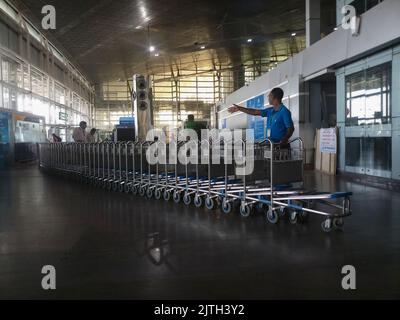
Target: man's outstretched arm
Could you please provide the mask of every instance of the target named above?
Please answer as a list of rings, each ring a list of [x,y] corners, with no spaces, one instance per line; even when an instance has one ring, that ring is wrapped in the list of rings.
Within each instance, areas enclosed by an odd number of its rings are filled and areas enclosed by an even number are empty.
[[[240,111],[241,112],[251,115],[257,116],[261,116],[261,110],[255,109],[246,108],[239,106],[235,104],[234,105],[228,108],[228,112],[233,113]]]

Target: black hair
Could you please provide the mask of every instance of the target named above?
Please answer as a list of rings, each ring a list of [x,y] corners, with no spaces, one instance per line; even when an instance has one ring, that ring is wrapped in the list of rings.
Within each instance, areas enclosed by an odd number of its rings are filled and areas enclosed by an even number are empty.
[[[93,136],[96,132],[98,130],[96,128],[92,128],[90,132]]]
[[[88,124],[84,121],[81,121],[79,125],[79,126],[83,125],[87,125]]]
[[[283,98],[284,94],[284,91],[280,88],[275,88],[273,89],[272,89],[270,93],[271,93],[272,97],[277,99],[281,102]]]
[[[193,114],[189,114],[188,117],[188,121],[194,121],[194,115]]]

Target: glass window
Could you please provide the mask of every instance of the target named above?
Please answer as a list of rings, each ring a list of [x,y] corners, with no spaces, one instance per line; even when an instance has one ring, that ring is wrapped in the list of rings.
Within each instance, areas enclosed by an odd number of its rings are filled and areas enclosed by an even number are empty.
[[[364,169],[363,171],[367,173],[372,174],[371,170],[377,171],[377,170],[390,172],[392,167],[392,145],[390,137],[375,137],[371,138],[346,138],[346,145],[345,162],[346,166]]]
[[[55,102],[65,105],[66,101],[65,91],[64,87],[61,86],[57,83],[55,83],[54,88],[54,93],[55,97],[54,98]]]
[[[345,152],[346,158],[345,160],[346,166],[357,167],[362,167],[362,158],[361,154],[362,146],[362,139],[360,138],[346,138],[345,148]]]
[[[17,63],[6,58],[2,58],[2,80],[8,83],[12,84],[16,86],[18,85],[17,77],[18,71],[18,65]]]
[[[8,109],[10,109],[11,108],[10,103],[9,94],[10,96],[10,91],[8,87],[3,87],[3,108]]]
[[[28,65],[24,65],[23,68],[23,88],[28,91],[32,90],[31,89],[31,85],[29,71],[29,67]]]
[[[22,93],[18,93],[17,104],[17,111],[22,112],[24,112],[24,94]]]
[[[32,113],[33,109],[32,104],[32,98],[31,94],[25,94],[24,97],[24,112],[31,113]]]
[[[43,87],[42,74],[34,69],[31,69],[31,76],[32,92],[38,95],[44,96],[43,95]]]
[[[17,110],[17,90],[13,89],[10,89],[10,108],[13,110]]]
[[[391,97],[391,63],[388,63],[375,67],[350,75],[346,77],[346,126],[356,126],[370,124],[381,124],[390,123],[391,119],[391,107],[390,103]]]
[[[46,123],[51,124],[52,124],[52,125],[57,123],[58,116],[59,116],[56,112],[56,106],[54,104],[50,104],[49,117],[49,122]]]
[[[392,158],[392,145],[390,137],[381,137],[377,138],[364,138],[363,149],[363,159],[365,163],[367,170],[369,169],[387,171],[391,171],[392,166],[391,162]]]
[[[43,90],[42,88],[43,95],[44,97],[49,98],[49,94],[48,77],[45,75],[42,76],[42,80]]]
[[[19,88],[23,88],[23,65],[19,64],[17,66],[17,84]]]

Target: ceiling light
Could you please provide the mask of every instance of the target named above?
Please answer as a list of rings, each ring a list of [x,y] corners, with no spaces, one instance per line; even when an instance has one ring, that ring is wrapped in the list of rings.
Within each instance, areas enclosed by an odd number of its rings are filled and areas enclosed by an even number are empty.
[[[246,42],[250,43],[254,40],[250,38],[246,40],[248,41]]]
[[[155,55],[153,56],[158,57],[159,55],[159,53],[155,53]]]
[[[206,48],[205,45],[200,46],[200,49],[204,50]]]
[[[150,52],[154,52],[155,51],[155,47],[154,46],[150,46],[149,49]]]
[[[294,37],[298,34],[294,32],[290,35],[293,37]]]
[[[337,31],[339,29],[336,27],[335,26],[334,31]]]
[[[139,25],[134,28],[138,30],[144,28],[140,25]]]

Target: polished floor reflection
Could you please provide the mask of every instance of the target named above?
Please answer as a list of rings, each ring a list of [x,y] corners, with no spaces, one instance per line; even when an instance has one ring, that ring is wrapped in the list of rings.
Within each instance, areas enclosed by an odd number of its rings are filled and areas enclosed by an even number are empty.
[[[269,225],[261,214],[245,219],[236,214],[225,216],[218,211],[210,212],[206,210],[100,190],[43,174],[33,167],[0,172],[0,298],[59,298],[90,299],[94,298],[153,299],[196,298],[204,299],[223,298],[227,299],[328,298],[400,298],[400,194],[354,184],[320,174],[308,173],[306,182],[309,187],[325,191],[350,190],[355,193],[352,203],[354,215],[346,220],[344,231],[325,234],[320,229],[321,218],[312,216],[308,223],[294,226],[283,220],[276,226]],[[355,265],[357,272],[357,291],[344,291],[341,286],[341,268],[345,265]],[[49,292],[41,289],[42,265],[54,265],[57,271],[57,290]]]

